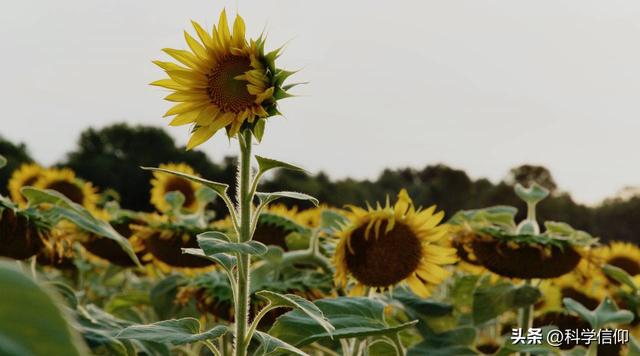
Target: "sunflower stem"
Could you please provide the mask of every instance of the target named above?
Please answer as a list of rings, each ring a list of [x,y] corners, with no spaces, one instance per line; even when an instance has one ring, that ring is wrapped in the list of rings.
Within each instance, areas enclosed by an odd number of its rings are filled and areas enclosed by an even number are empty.
[[[529,332],[533,325],[533,309],[534,307],[532,303],[531,305],[524,307],[520,309],[520,316],[519,327],[525,335]],[[519,355],[522,356],[528,356],[531,354],[528,352],[520,352]],[[531,285],[531,279],[525,280],[525,285]]]
[[[250,190],[251,164],[251,152],[252,136],[250,132],[244,131],[239,134],[241,156],[238,174],[239,191],[238,198],[240,221],[239,242],[248,242],[251,238],[251,214],[253,198]],[[249,282],[250,259],[248,254],[238,253],[237,286],[236,288],[237,292],[235,307],[236,311],[235,316],[235,356],[246,356],[248,344],[250,340],[246,340],[248,324],[249,298]]]

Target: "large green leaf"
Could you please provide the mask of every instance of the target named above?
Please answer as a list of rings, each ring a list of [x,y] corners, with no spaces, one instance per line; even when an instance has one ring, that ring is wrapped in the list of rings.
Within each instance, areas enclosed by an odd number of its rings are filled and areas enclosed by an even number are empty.
[[[226,197],[226,193],[230,185],[224,183],[214,182],[200,177],[180,172],[162,168],[148,167],[141,167],[142,169],[147,170],[170,174],[201,184],[215,191],[220,196]]]
[[[256,331],[253,336],[253,339],[258,341],[260,345],[254,354],[255,355],[271,356],[280,355],[291,355],[308,356],[308,354],[297,348],[283,341],[264,332]]]
[[[473,345],[476,335],[476,330],[472,327],[462,327],[441,333],[431,333],[425,336],[423,341],[409,349],[407,354],[412,356],[424,355],[443,356],[454,355],[465,356],[478,354],[470,347]]]
[[[87,355],[86,347],[69,325],[63,312],[58,298],[45,288],[41,287],[31,278],[16,268],[15,262],[0,261],[0,285],[2,289],[0,300],[0,355],[13,356],[36,355]]]
[[[303,313],[308,317],[312,319],[328,333],[331,334],[335,329],[326,318],[318,307],[311,302],[299,296],[291,294],[281,294],[265,290],[255,293],[259,296],[269,301],[269,307],[285,307],[292,308]]]
[[[302,172],[307,172],[303,168],[284,162],[273,159],[263,157],[259,156],[255,156],[258,163],[260,175],[270,170],[279,168]]]
[[[80,205],[73,202],[59,192],[51,190],[43,190],[30,187],[24,187],[21,191],[24,196],[28,199],[29,205],[33,206],[41,204],[50,204],[54,206],[50,209],[46,213],[71,221],[81,229],[115,241],[139,267],[141,265],[131,245],[127,239],[119,234],[110,224],[102,220],[95,218],[90,212]]]
[[[328,332],[312,318],[300,310],[294,310],[278,318],[276,322],[268,333],[296,347],[307,345],[321,339],[359,338],[368,336],[393,334],[411,326],[417,322],[412,322],[391,326],[387,324],[384,318],[384,304],[379,301],[362,297],[351,298],[344,297],[321,299],[314,302],[335,329],[332,333]]]
[[[620,310],[615,303],[615,302],[608,297],[606,297],[595,310],[591,311],[575,300],[568,298],[563,298],[563,303],[568,310],[574,312],[590,324],[592,328],[598,330],[609,324],[616,323],[629,324],[634,318],[633,313],[627,310]]]
[[[525,285],[517,287],[510,283],[506,282],[500,282],[494,285],[489,284],[478,286],[474,292],[473,309],[473,318],[474,324],[481,324],[493,319],[506,311],[518,308],[526,307],[537,302],[541,295],[540,291],[536,288],[529,285]]]
[[[197,241],[199,246],[207,256],[216,255],[222,253],[242,253],[252,255],[262,255],[266,253],[268,249],[267,246],[260,242],[256,241],[250,241],[241,243],[237,242],[230,242],[228,237],[224,233],[214,231],[198,234]]]
[[[301,200],[306,200],[311,202],[316,206],[320,203],[317,199],[309,195],[303,193],[286,191],[282,191],[278,192],[266,193],[260,192],[256,192],[256,196],[260,199],[261,205],[266,205],[271,203],[281,198],[287,198]]]
[[[117,336],[117,338],[124,339],[132,339],[157,342],[168,343],[179,345],[203,341],[216,338],[225,334],[228,330],[227,326],[219,325],[205,332],[200,332],[200,322],[194,318],[183,318],[181,319],[175,319],[167,320],[145,325],[132,325],[122,330]]]

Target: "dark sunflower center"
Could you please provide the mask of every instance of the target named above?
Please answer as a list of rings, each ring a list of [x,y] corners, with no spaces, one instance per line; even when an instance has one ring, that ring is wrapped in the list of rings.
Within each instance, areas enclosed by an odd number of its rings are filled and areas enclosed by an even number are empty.
[[[71,182],[65,181],[54,181],[47,186],[46,189],[54,190],[62,194],[69,199],[74,202],[78,204],[83,204],[84,196],[82,189],[75,184]]]
[[[587,295],[571,287],[566,287],[561,289],[561,294],[563,299],[566,298],[570,298],[575,300],[579,302],[586,307],[591,310],[595,309],[599,304],[598,300]]]
[[[640,265],[639,261],[634,260],[630,258],[622,256],[617,256],[607,261],[607,263],[614,266],[622,269],[629,274],[633,276],[639,274],[640,274]]]
[[[35,176],[30,177],[23,182],[23,186],[32,186],[38,179],[39,178],[38,175],[33,175]]]
[[[417,268],[421,260],[422,255],[420,239],[404,224],[396,222],[392,230],[385,234],[387,223],[385,220],[381,225],[379,238],[375,239],[375,232],[371,228],[369,239],[365,238],[366,225],[353,231],[351,238],[351,247],[356,254],[346,253],[346,260],[347,268],[358,281],[368,286],[379,287],[385,287],[393,285],[410,276]]]
[[[207,76],[208,80],[207,93],[212,103],[219,107],[224,112],[238,113],[253,105],[255,101],[256,97],[248,92],[246,81],[236,79],[234,78],[252,69],[250,59],[245,57],[230,55],[223,59]]]
[[[286,241],[286,236],[289,234],[286,230],[278,226],[263,223],[259,223],[254,234],[253,239],[266,245],[272,245],[280,247],[287,252],[288,248]]]
[[[168,180],[165,186],[165,192],[173,192],[177,191],[181,193],[185,198],[184,207],[190,207],[195,201],[195,193],[192,186],[190,182],[185,179],[174,177]]]

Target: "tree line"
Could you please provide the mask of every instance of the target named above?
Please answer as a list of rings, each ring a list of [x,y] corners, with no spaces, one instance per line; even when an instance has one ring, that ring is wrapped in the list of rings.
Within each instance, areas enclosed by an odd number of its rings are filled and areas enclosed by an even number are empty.
[[[545,167],[533,165],[524,165],[512,168],[502,181],[495,183],[483,178],[473,180],[462,170],[439,164],[418,168],[385,169],[375,180],[342,179],[333,180],[323,172],[311,175],[283,170],[279,171],[264,183],[262,189],[266,191],[287,190],[301,191],[315,196],[323,203],[339,207],[349,204],[362,205],[366,203],[384,202],[387,196],[394,197],[401,188],[406,188],[416,203],[423,206],[436,204],[450,216],[457,211],[501,204],[512,205],[519,208],[519,218],[524,218],[525,206],[513,193],[513,186],[517,183],[528,184],[535,181],[552,191],[551,197],[540,203],[538,213],[540,220],[565,221],[577,228],[588,231],[604,240],[619,240],[640,242],[640,194],[611,198],[596,206],[586,206],[575,202],[569,193],[559,190],[550,171]],[[151,174],[138,167],[142,166],[155,166],[167,162],[184,162],[190,165],[203,176],[213,180],[227,182],[235,179],[235,157],[226,156],[216,163],[201,151],[188,151],[176,145],[175,141],[161,128],[145,126],[132,126],[125,124],[116,124],[100,129],[90,128],[82,132],[74,150],[68,153],[56,166],[65,166],[73,169],[79,177],[92,182],[103,191],[108,191],[125,208],[142,211],[152,211],[149,196]],[[7,183],[13,170],[19,167],[22,163],[34,161],[25,144],[12,142],[0,136],[0,154],[8,159],[8,165],[0,171],[0,192],[7,194]],[[221,213],[225,210],[220,202],[215,202],[214,209]]]

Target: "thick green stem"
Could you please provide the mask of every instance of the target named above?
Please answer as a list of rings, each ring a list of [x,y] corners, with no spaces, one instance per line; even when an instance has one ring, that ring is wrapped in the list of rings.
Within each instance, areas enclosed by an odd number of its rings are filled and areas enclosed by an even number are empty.
[[[533,314],[534,306],[533,304],[526,307],[520,309],[520,314],[519,327],[525,335],[527,334],[532,327],[533,323]],[[528,356],[531,354],[527,352],[522,352],[518,354],[521,356]],[[530,285],[532,280],[527,279],[525,282],[526,285]]]
[[[251,149],[252,137],[250,132],[243,132],[239,134],[241,154],[238,173],[239,183],[238,198],[240,218],[239,237],[239,242],[248,242],[251,238],[251,214],[253,197],[250,191],[251,165]],[[246,356],[248,343],[246,339],[248,324],[249,298],[249,284],[250,256],[246,254],[238,254],[237,285],[237,293],[235,307],[235,356]]]

